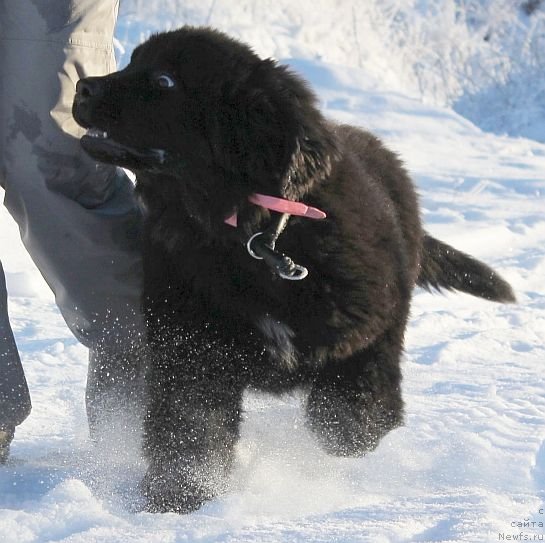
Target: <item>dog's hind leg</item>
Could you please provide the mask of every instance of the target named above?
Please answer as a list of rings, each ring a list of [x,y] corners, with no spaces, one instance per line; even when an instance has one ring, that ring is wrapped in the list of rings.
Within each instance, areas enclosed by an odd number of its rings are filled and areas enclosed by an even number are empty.
[[[160,351],[156,351],[148,376],[149,409],[145,423],[144,448],[149,463],[147,473],[141,484],[141,489],[147,501],[147,510],[154,512],[172,511],[186,513],[196,510],[204,503],[226,490],[236,442],[239,436],[239,426],[241,415],[243,385],[233,363],[229,358],[229,348],[214,343],[204,329],[191,333],[191,337],[186,333],[180,335],[177,341],[168,342]]]
[[[307,424],[323,447],[328,453],[339,456],[360,456],[374,449],[385,434],[403,423],[403,402],[401,396],[401,374],[399,364],[402,340],[399,333],[387,335],[366,349],[357,352],[347,359],[329,362],[320,372],[312,386],[306,406]]]

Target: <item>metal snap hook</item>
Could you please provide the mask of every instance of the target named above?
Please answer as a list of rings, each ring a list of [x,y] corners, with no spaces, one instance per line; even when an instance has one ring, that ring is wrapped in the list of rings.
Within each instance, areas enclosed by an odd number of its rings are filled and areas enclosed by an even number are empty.
[[[261,257],[255,253],[251,247],[252,241],[257,237],[263,235],[263,232],[258,232],[256,233],[250,237],[246,244],[246,247],[249,254],[255,259],[259,260],[263,260],[263,257]]]

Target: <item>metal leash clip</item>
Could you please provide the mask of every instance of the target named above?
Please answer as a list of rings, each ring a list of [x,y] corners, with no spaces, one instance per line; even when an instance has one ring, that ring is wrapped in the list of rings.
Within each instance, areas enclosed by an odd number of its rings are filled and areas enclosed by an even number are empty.
[[[266,238],[271,236],[262,237],[267,233],[261,232],[257,232],[250,237],[246,244],[247,252],[254,258],[258,260],[264,260],[265,262],[274,273],[284,279],[293,281],[305,279],[308,275],[308,269],[303,266],[296,264],[292,259],[287,256],[275,251],[274,249],[277,236],[270,239],[268,243]]]

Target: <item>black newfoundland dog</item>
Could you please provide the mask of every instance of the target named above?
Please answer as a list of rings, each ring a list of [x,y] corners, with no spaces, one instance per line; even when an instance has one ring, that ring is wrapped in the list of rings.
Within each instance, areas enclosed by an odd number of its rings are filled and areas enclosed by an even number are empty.
[[[226,487],[240,426],[243,392],[249,387],[278,394],[300,388],[307,392],[306,415],[308,426],[326,452],[342,456],[358,456],[372,450],[386,433],[403,423],[400,362],[413,287],[456,289],[494,301],[513,302],[512,288],[487,266],[428,235],[422,230],[415,188],[399,159],[368,131],[327,121],[319,111],[315,95],[301,78],[271,60],[262,60],[247,46],[210,28],[186,28],[156,35],[134,50],[130,64],[118,73],[79,80],[73,111],[77,122],[90,130],[80,143],[94,159],[132,169],[137,174],[137,190],[146,211],[144,242],[144,304],[151,355],[147,371],[148,399],[144,446],[149,465],[142,487],[150,511],[193,511]]]

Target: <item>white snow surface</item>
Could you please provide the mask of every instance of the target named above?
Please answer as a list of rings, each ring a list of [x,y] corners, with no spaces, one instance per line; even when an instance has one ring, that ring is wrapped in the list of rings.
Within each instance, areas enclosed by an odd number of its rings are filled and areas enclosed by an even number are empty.
[[[372,70],[343,61],[342,50],[334,61],[308,55],[309,42],[302,39],[300,56],[293,46],[299,37],[290,22],[303,4],[311,22],[306,33],[318,33],[330,22],[318,12],[328,2],[299,3],[289,11],[282,2],[240,2],[249,8],[267,4],[279,14],[279,23],[265,32],[255,27],[253,43],[258,51],[272,35],[287,62],[312,83],[329,117],[373,130],[401,155],[419,188],[425,226],[431,234],[491,264],[511,282],[519,299],[516,305],[497,305],[461,294],[435,295],[416,290],[403,363],[406,424],[383,439],[377,450],[361,459],[330,458],[319,450],[305,430],[298,397],[247,396],[245,417],[231,492],[190,515],[134,513],[130,510],[137,494],[135,487],[143,470],[136,442],[114,430],[108,446],[94,447],[88,440],[84,403],[87,352],[69,333],[54,304],[53,297],[19,241],[18,230],[4,208],[0,209],[0,243],[10,296],[10,314],[33,398],[33,413],[17,431],[9,464],[0,469],[0,540],[6,543],[175,542],[482,542],[545,539],[545,343],[545,145],[534,140],[486,133],[448,107],[424,103],[413,92],[379,79]],[[153,29],[170,27],[189,19],[186,11],[195,3],[152,2],[156,19],[135,1],[126,3],[118,28],[119,47],[130,50],[147,24]],[[232,5],[220,1],[208,3],[203,16],[211,12],[211,23],[238,35],[228,16],[220,17]],[[369,56],[379,47],[372,41]]]

